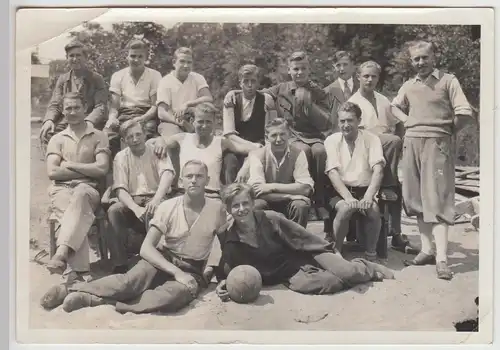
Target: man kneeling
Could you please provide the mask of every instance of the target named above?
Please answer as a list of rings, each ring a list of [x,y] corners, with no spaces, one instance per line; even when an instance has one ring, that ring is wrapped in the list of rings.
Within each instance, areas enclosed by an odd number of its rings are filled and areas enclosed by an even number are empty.
[[[222,250],[221,260],[215,272],[219,283],[216,292],[224,300],[228,295],[224,280],[232,269],[240,265],[250,265],[256,268],[261,274],[263,285],[283,284],[293,291],[305,294],[332,294],[351,287],[357,284],[390,278],[394,278],[393,271],[383,266],[360,258],[347,261],[339,254],[333,251],[329,242],[311,233],[299,224],[285,218],[283,214],[272,211],[261,211],[254,207],[255,193],[248,184],[236,183],[230,185],[222,191],[222,197],[228,211],[233,218],[217,231]]]
[[[248,182],[255,190],[257,197],[255,205],[260,209],[270,209],[284,214],[290,219],[305,227],[307,226],[310,203],[310,195],[314,187],[314,182],[309,172],[308,162],[304,151],[289,143],[290,132],[287,123],[283,118],[277,118],[267,123],[265,131],[267,143],[265,147],[251,152],[249,156],[250,172]]]
[[[64,300],[63,309],[68,312],[85,307],[107,304],[114,304],[116,311],[123,313],[174,312],[186,306],[197,297],[198,293],[208,285],[203,273],[209,257],[217,228],[222,226],[226,220],[225,206],[218,200],[205,197],[204,188],[209,179],[206,165],[200,161],[193,160],[186,163],[181,173],[185,194],[165,201],[156,210],[140,252],[142,259],[126,273],[108,276],[91,282],[78,284],[69,289],[70,293]]]

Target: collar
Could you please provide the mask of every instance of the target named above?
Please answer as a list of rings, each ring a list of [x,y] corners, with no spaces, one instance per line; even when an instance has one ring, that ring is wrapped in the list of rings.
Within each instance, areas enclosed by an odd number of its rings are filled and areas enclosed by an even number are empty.
[[[132,77],[132,70],[130,66],[128,67],[126,68],[128,68],[127,71],[130,77]],[[146,67],[144,67],[144,69],[143,73],[142,73],[140,78],[141,78],[147,73],[145,72],[149,69]]]
[[[241,96],[243,101],[248,101],[250,103],[254,102],[256,98],[256,94],[252,99],[247,99],[242,92]]]
[[[278,165],[279,165],[275,156],[273,152],[272,151],[271,144],[268,142],[266,142],[265,149],[266,149],[266,153],[273,158]],[[283,162],[283,161],[290,152],[290,145],[288,144],[284,154],[281,162]]]
[[[239,231],[237,227],[233,218],[231,220],[228,224],[226,231],[227,233],[225,241],[228,242],[237,242],[246,244],[254,248],[258,248],[258,245],[256,243],[246,239]],[[260,210],[255,210],[254,215],[256,222],[257,232],[259,231],[263,220],[265,216],[264,211]]]
[[[69,124],[61,133],[62,135],[67,136],[73,139],[73,140],[77,139],[77,138],[72,130],[71,131]],[[89,126],[86,122],[86,128],[81,138],[83,138],[83,136],[92,134],[96,131],[95,130],[92,126]]]
[[[353,78],[351,77],[347,80],[345,80],[339,77],[338,79],[340,84],[342,87],[342,89],[345,85],[345,82],[347,82],[349,86],[353,86],[354,84]]]
[[[362,129],[358,129],[358,134],[356,140],[355,138],[354,144],[357,145],[360,141],[362,137],[363,133],[363,130]],[[342,133],[342,137],[341,140],[346,143],[347,143],[347,142],[343,134]]]
[[[438,69],[434,68],[433,72],[428,76],[433,76],[435,78],[439,80],[440,78],[440,71]],[[414,79],[414,82],[422,82],[422,80],[417,74]],[[425,79],[424,80],[425,82]]]

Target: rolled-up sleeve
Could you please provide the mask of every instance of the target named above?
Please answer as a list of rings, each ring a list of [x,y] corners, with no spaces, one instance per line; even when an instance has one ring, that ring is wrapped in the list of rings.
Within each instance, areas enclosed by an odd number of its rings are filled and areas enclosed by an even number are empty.
[[[218,266],[220,261],[222,257],[222,249],[219,240],[216,236],[217,230],[214,234],[214,240],[210,254],[207,261],[207,266]],[[222,204],[217,221],[217,229],[221,228],[225,224],[227,220],[227,213],[224,206]]]
[[[265,100],[265,111],[268,112],[274,110],[276,110],[276,106],[274,100],[271,95],[268,94],[264,94]]]
[[[170,89],[168,88],[169,80],[169,76],[167,75],[160,80],[158,84],[157,91],[157,102],[156,100],[157,107],[160,103],[164,103],[167,105],[171,107],[172,102],[171,99]]]
[[[369,134],[369,155],[368,159],[370,167],[373,168],[375,165],[380,164],[384,167],[386,163],[383,153],[382,145],[379,137],[373,134]]]
[[[205,78],[200,74],[195,74],[195,80],[196,86],[198,93],[201,89],[205,88],[209,88],[208,84]]]
[[[96,155],[100,153],[106,153],[110,157],[111,153],[109,145],[109,140],[107,136],[104,132],[100,131],[96,131],[97,143],[95,148],[94,155]]]
[[[325,174],[327,174],[332,170],[341,168],[340,167],[340,162],[338,150],[338,143],[336,139],[336,135],[331,135],[325,140],[324,144],[327,156],[326,161]]]
[[[62,149],[62,141],[60,135],[55,134],[50,140],[49,140],[46,151],[46,157],[47,157],[51,154],[53,154],[63,158]]]
[[[248,157],[249,165],[249,177],[247,182],[249,185],[258,184],[262,184],[266,183],[263,164],[262,163],[258,158],[258,157],[251,153],[250,153]]]
[[[169,171],[175,176],[175,171],[173,165],[169,156],[167,156],[158,160],[158,174],[161,179],[161,175],[162,176],[164,172]]]
[[[156,71],[152,71],[152,79],[150,93],[150,97],[153,96],[157,95],[157,93],[160,80],[161,82],[162,77],[160,72]]]
[[[312,191],[314,188],[314,182],[310,174],[309,169],[307,158],[304,152],[302,150],[296,160],[293,175],[295,182],[298,183],[311,186]]]
[[[117,72],[113,74],[110,81],[110,92],[120,96],[122,95],[121,87],[120,82],[121,84],[121,72]]]
[[[167,200],[160,204],[155,212],[153,217],[150,222],[150,226],[156,228],[164,235],[166,235],[171,225],[170,221],[174,213],[173,214],[174,207],[172,206],[173,200]]]
[[[237,131],[235,129],[234,108],[235,106],[235,96],[234,91],[229,91],[226,95],[223,102],[223,135],[226,136],[233,134],[237,134]]]
[[[450,82],[449,89],[449,98],[455,115],[459,115],[472,116],[472,110],[468,101],[457,78],[453,77]]]

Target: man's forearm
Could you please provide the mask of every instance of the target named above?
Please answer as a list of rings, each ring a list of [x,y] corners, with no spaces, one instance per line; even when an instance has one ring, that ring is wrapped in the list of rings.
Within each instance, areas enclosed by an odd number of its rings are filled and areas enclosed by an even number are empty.
[[[310,192],[311,192],[311,188],[307,185],[299,183],[284,184],[282,183],[273,183],[268,185],[272,185],[273,189],[273,194],[277,194],[281,195],[283,194],[296,195],[309,196]]]
[[[93,163],[72,163],[68,166],[68,170],[69,169],[82,174],[89,177],[94,178],[98,178],[102,177],[106,175],[108,171],[108,167],[105,166],[105,165],[95,162]]]
[[[135,202],[133,198],[130,194],[129,192],[122,188],[118,188],[116,191],[117,198],[129,209],[133,211],[139,207],[139,205]]]
[[[340,177],[340,176],[336,170],[333,170],[328,173],[328,176],[334,188],[341,197],[345,200],[353,197],[352,195],[345,185]]]
[[[213,102],[213,98],[210,96],[202,96],[194,100],[190,101],[187,102],[188,107],[194,107],[198,105],[199,104],[206,102]]]
[[[174,116],[170,107],[161,105],[159,106],[158,107],[158,117],[161,121],[179,125],[179,124]]]
[[[382,165],[378,164],[376,165],[375,165],[370,184],[369,185],[365,194],[365,197],[370,198],[374,198],[376,194],[379,191],[381,183],[383,176],[383,169]]]
[[[164,198],[170,188],[174,178],[174,174],[171,171],[167,170],[162,173],[159,184],[158,188],[154,196],[155,198],[160,199]]]
[[[142,117],[143,121],[147,122],[148,121],[154,119],[157,115],[157,107],[155,106],[151,106],[151,107]]]
[[[258,149],[259,147],[253,143],[249,141],[242,138],[235,134],[227,135],[227,139],[231,142],[242,152],[239,153],[247,155],[254,150]]]
[[[49,171],[48,176],[50,180],[57,181],[64,181],[83,178],[87,176],[80,173],[58,166],[59,167],[54,167]]]
[[[183,271],[167,260],[157,248],[147,243],[147,241],[144,241],[141,247],[140,256],[156,268],[174,277],[179,274],[183,273]]]
[[[85,119],[86,121],[90,121],[94,126],[96,126],[101,123],[105,120],[106,106],[104,105],[97,105],[92,111]]]

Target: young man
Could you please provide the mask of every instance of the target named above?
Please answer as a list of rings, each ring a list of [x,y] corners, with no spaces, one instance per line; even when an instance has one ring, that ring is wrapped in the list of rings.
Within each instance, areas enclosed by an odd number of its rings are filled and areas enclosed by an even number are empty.
[[[359,130],[359,125],[361,121],[361,110],[355,103],[347,102],[339,108],[339,125],[340,131],[328,137],[324,143],[327,150],[327,159],[326,172],[334,188],[334,192],[330,200],[330,208],[335,217],[333,221],[333,229],[336,250],[341,251],[344,239],[347,233],[349,222],[353,214],[358,213],[363,227],[363,237],[358,237],[365,249],[366,258],[370,260],[376,259],[376,248],[381,226],[380,212],[375,199],[381,184],[385,162],[380,139],[376,135],[364,130]],[[328,237],[330,241],[334,237]]]
[[[336,132],[338,125],[338,110],[342,104],[349,100],[349,99],[359,88],[359,83],[354,75],[355,71],[354,59],[351,53],[346,51],[339,51],[334,56],[333,66],[335,71],[338,75],[338,78],[334,82],[327,86],[324,90],[329,96],[331,119]]]
[[[64,95],[62,102],[64,117],[68,124],[67,128],[53,136],[49,142],[47,149],[47,171],[52,184],[49,190],[52,212],[56,217],[60,225],[56,253],[48,263],[46,268],[52,273],[59,273],[63,275],[63,282],[51,288],[42,298],[41,305],[45,308],[49,309],[59,305],[67,292],[68,286],[78,279],[82,279],[89,271],[89,254],[88,233],[95,219],[94,213],[100,204],[99,183],[109,171],[109,145],[106,135],[85,122],[85,114],[83,98],[76,93],[69,93]]]
[[[115,266],[115,273],[127,271],[127,233],[129,228],[133,228],[140,235],[146,235],[149,222],[157,208],[171,190],[171,186],[175,173],[169,158],[160,158],[156,156],[152,139],[146,143],[146,136],[142,124],[134,119],[123,122],[120,128],[120,132],[123,142],[128,146],[118,153],[114,159],[113,184],[112,188],[119,201],[110,206],[107,212],[113,235],[111,242],[111,257]]]
[[[190,159],[197,159],[203,161],[207,166],[210,179],[205,188],[206,196],[215,197],[219,197],[221,188],[221,177],[223,153],[227,151],[233,152],[239,154],[244,154],[246,149],[241,145],[221,136],[214,135],[214,130],[215,118],[217,110],[213,104],[206,102],[196,106],[193,111],[194,115],[193,125],[195,133],[179,133],[170,137],[166,140],[161,137],[155,140],[156,152],[161,158],[167,151],[171,158],[177,157],[181,169]],[[184,192],[182,180],[178,182],[178,190]]]
[[[193,63],[192,49],[181,47],[174,52],[174,70],[161,79],[158,88],[157,100],[158,112],[158,116],[161,121],[157,131],[165,138],[166,138],[181,132],[192,132],[192,128],[191,121],[192,117],[191,110],[199,104],[205,102],[212,102],[213,99],[206,81],[202,75],[192,71]]]
[[[454,224],[455,164],[454,133],[459,130],[464,119],[471,117],[472,112],[469,104],[456,77],[436,69],[433,44],[420,41],[410,44],[409,51],[412,65],[417,71],[417,75],[402,85],[393,104],[409,114],[405,125],[406,129],[403,158],[403,198],[405,211],[408,215],[417,217],[422,244],[421,252],[411,261],[405,262],[410,265],[436,264],[437,278],[448,280],[452,279],[452,273],[447,263],[448,227]],[[434,236],[436,245],[435,254],[431,237]]]
[[[60,131],[65,130],[68,124],[64,114],[62,103],[63,97],[66,93],[74,92],[80,94],[83,98],[83,113],[86,115],[85,120],[95,128],[101,130],[106,123],[107,115],[108,91],[106,85],[102,76],[90,70],[87,66],[87,51],[83,44],[77,41],[73,41],[65,46],[66,56],[70,71],[60,76],[57,81],[40,131],[40,138],[42,145],[47,145],[51,137]]]
[[[280,117],[269,122],[266,126],[266,138],[268,142],[265,147],[254,151],[249,155],[250,173],[248,182],[254,189],[256,195],[255,208],[260,209],[270,209],[284,214],[291,220],[296,222],[302,226],[307,227],[310,204],[310,196],[314,188],[314,182],[309,173],[307,160],[304,151],[289,144],[289,129],[286,121]]]
[[[400,183],[398,177],[398,167],[402,151],[402,140],[396,134],[403,126],[406,116],[398,109],[390,104],[391,102],[386,97],[375,90],[377,86],[381,72],[381,68],[379,64],[373,61],[368,61],[361,64],[358,69],[359,90],[350,97],[348,101],[358,105],[361,110],[361,122],[358,129],[366,130],[378,135],[381,141],[384,157],[386,161],[381,187],[381,194],[386,198],[392,200],[389,206],[392,231],[392,246],[399,250],[404,250],[408,242],[402,238],[401,231],[401,221],[402,201],[400,187]]]
[[[126,313],[174,312],[188,305],[208,284],[204,274],[209,258],[216,259],[210,254],[217,229],[226,222],[226,211],[221,201],[204,197],[204,188],[209,180],[207,168],[201,161],[192,160],[183,167],[181,177],[186,190],[183,196],[176,197],[163,202],[156,211],[141,249],[141,260],[125,274],[115,274],[91,282],[74,285],[63,303],[63,309],[68,312],[85,307],[96,306],[104,304],[114,304],[117,312]]]
[[[218,230],[218,236],[222,250],[219,266],[215,271],[219,283],[216,292],[221,299],[225,300],[229,299],[225,279],[231,270],[240,265],[249,265],[254,267],[261,273],[263,285],[283,284],[291,290],[305,294],[332,294],[365,282],[394,278],[394,273],[384,266],[362,259],[344,260],[340,254],[334,253],[329,242],[309,232],[305,228],[294,222],[285,218],[283,214],[255,209],[254,203],[255,195],[250,185],[239,183],[229,185],[223,190],[222,197],[232,219]]]
[[[142,40],[133,40],[127,44],[128,53],[127,57],[128,67],[117,72],[112,75],[110,84],[111,100],[109,118],[105,127],[110,139],[110,146],[113,157],[120,149],[120,141],[119,128],[121,124],[128,120],[132,119],[144,125],[147,139],[151,138],[157,134],[157,112],[156,101],[158,84],[162,77],[160,72],[145,66],[145,61],[148,56],[148,47]]]
[[[234,143],[238,143],[245,149],[246,153],[239,155],[229,152],[224,153],[223,166],[225,184],[229,184],[238,179],[242,179],[248,176],[248,166],[242,169],[244,163],[247,155],[253,150],[260,148],[264,144],[265,134],[264,130],[266,122],[276,117],[274,102],[270,96],[257,91],[258,86],[259,70],[257,66],[253,65],[245,65],[240,68],[238,74],[241,90],[233,90],[227,93],[224,100],[223,117],[223,135]]]
[[[288,122],[291,132],[290,144],[304,151],[308,159],[310,172],[315,182],[315,204],[321,216],[325,216],[323,190],[327,180],[324,173],[326,154],[323,142],[327,133],[331,130],[330,119],[328,108],[328,97],[325,92],[309,79],[310,67],[307,55],[303,52],[295,52],[288,59],[289,71],[292,81],[281,83],[263,91],[273,96],[277,111],[277,116],[284,119]]]

